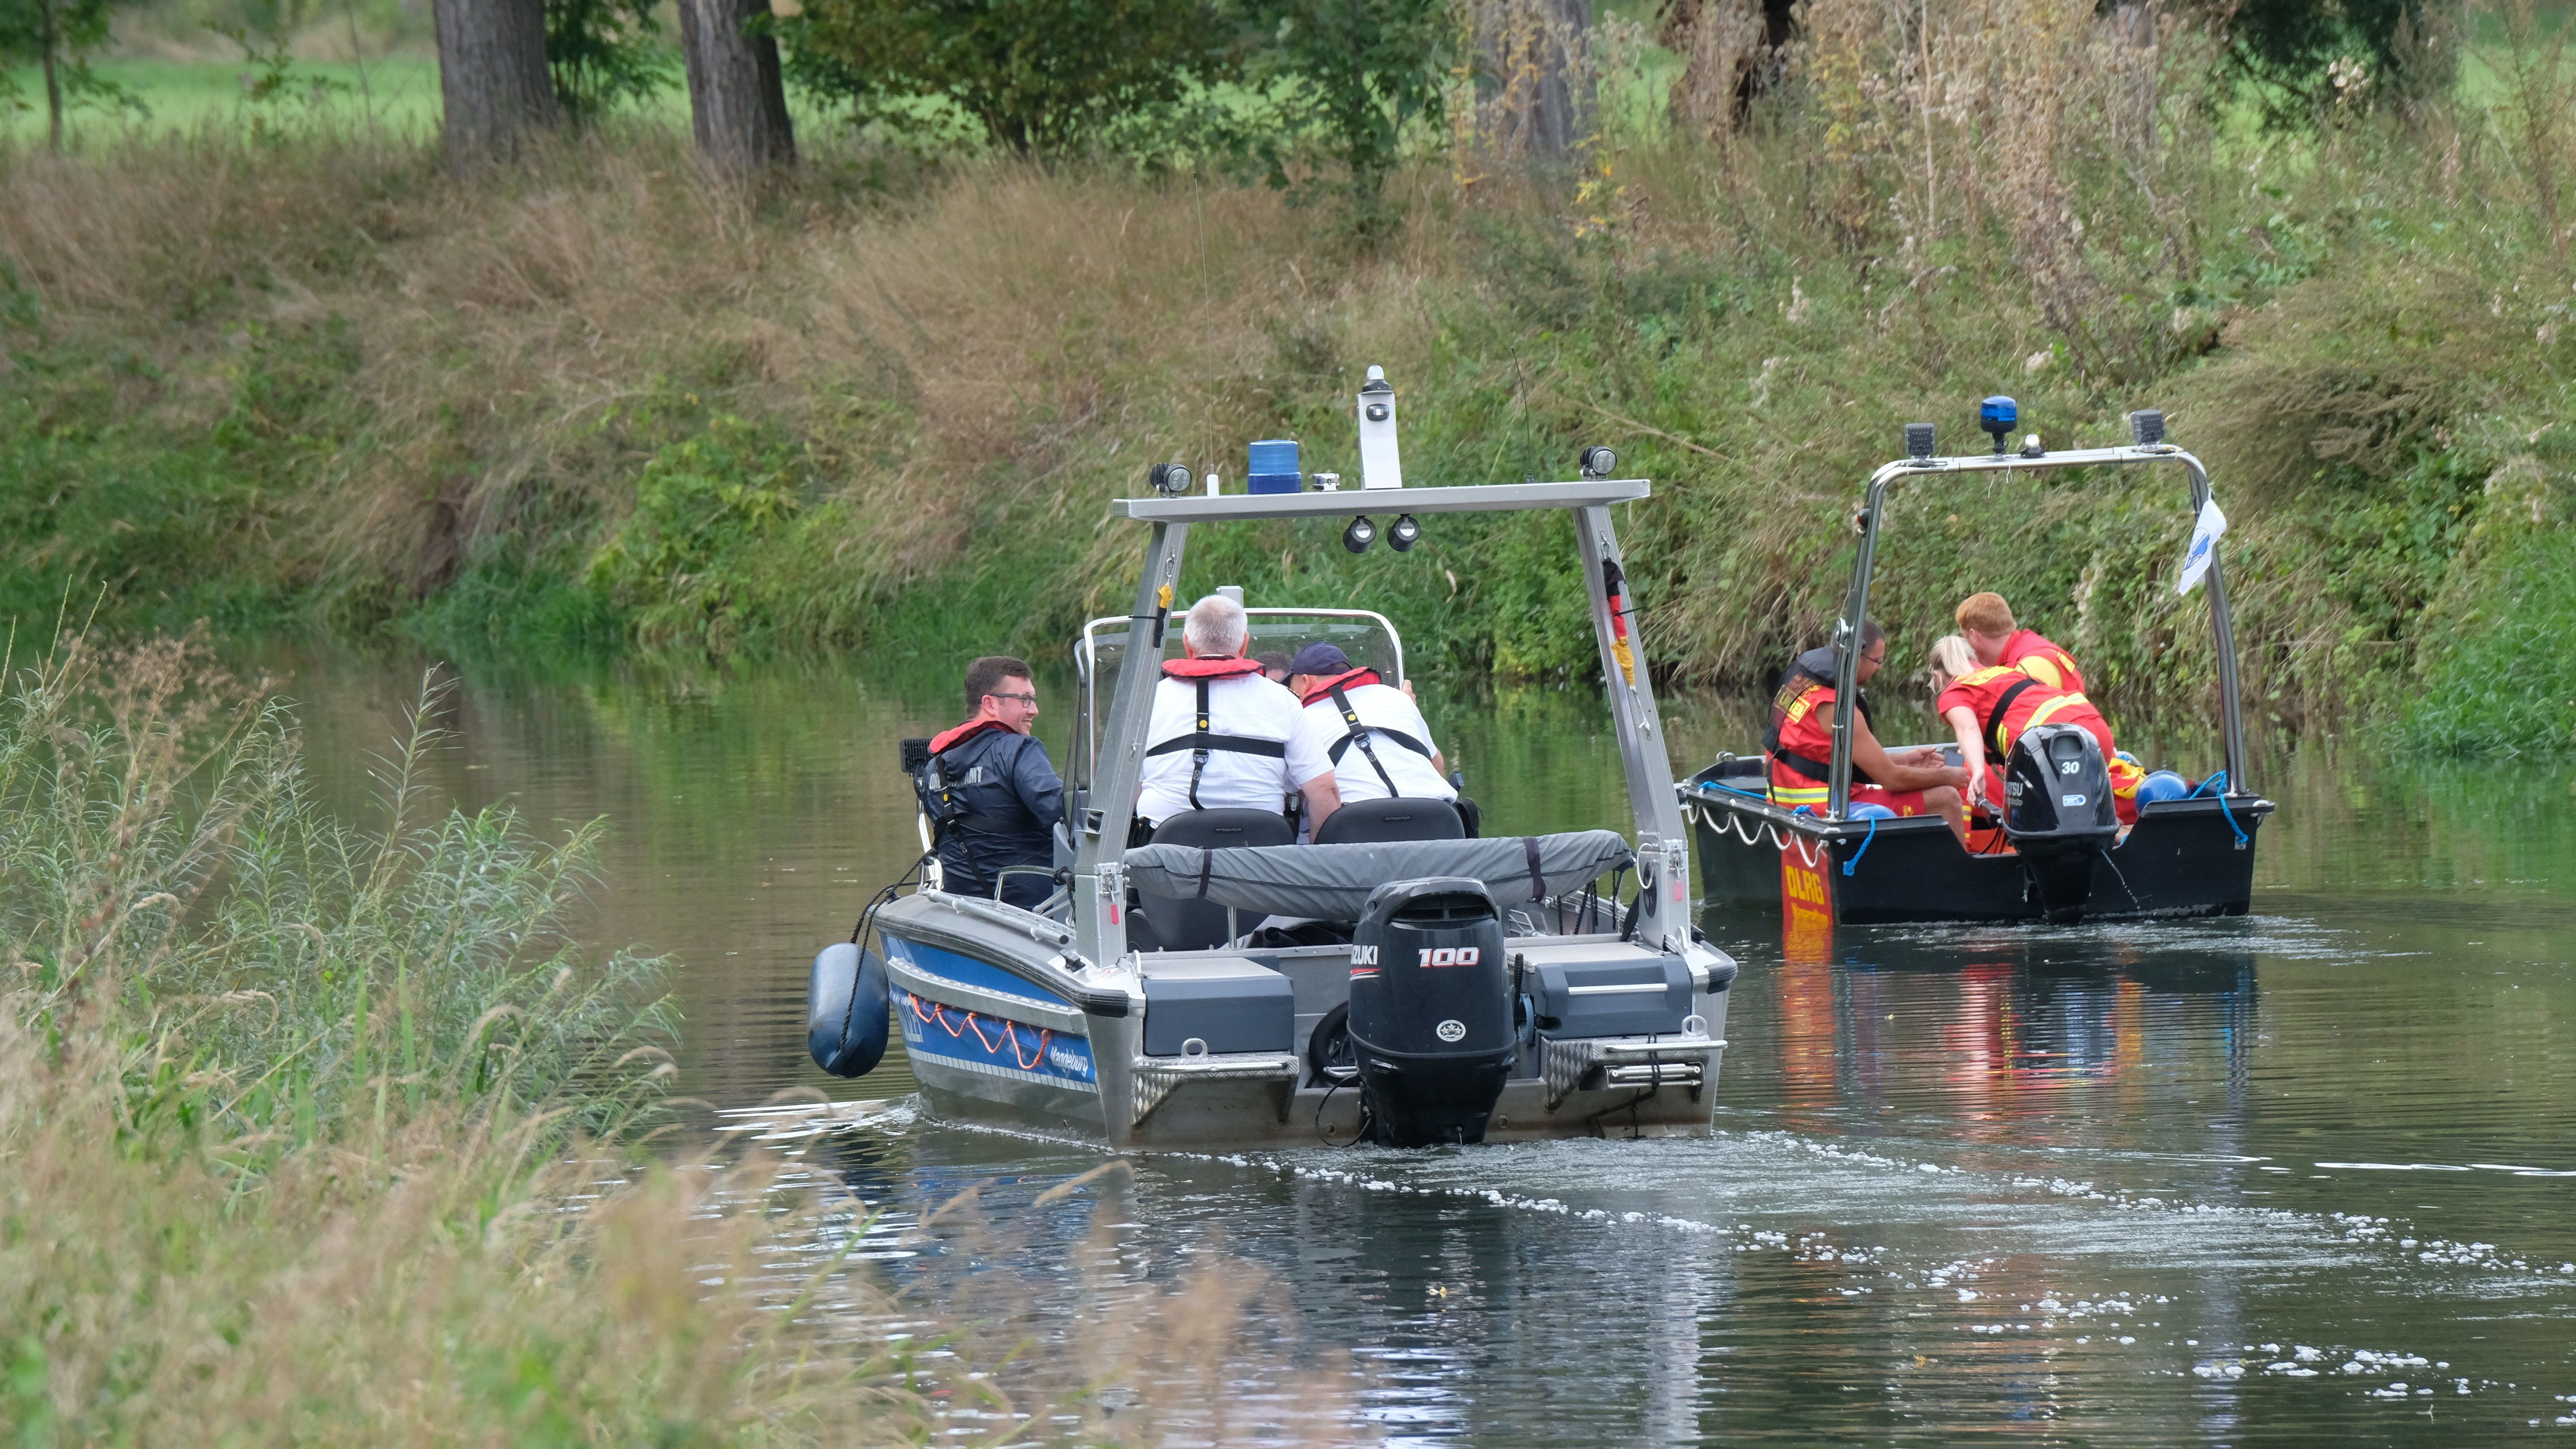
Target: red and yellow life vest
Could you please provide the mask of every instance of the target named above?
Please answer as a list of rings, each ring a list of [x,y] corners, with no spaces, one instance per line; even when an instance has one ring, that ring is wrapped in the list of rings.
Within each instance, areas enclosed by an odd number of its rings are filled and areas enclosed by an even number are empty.
[[[1833,686],[1793,667],[1774,700],[1770,750],[1769,791],[1772,802],[1790,810],[1804,806],[1820,814],[1827,808],[1830,790],[1825,776],[1832,753],[1832,723],[1836,693]]]
[[[2018,630],[2004,642],[1999,664],[2017,668],[2046,686],[2078,694],[2085,690],[2086,683],[2070,653],[2034,631],[2026,628]]]
[[[1941,695],[1935,707],[1944,714],[1963,704],[1973,711],[1988,754],[1990,787],[1996,788],[2013,744],[2027,729],[2050,723],[2077,725],[2095,737],[2105,757],[2117,810],[2123,820],[2135,819],[2135,793],[2145,774],[2138,765],[2117,754],[2110,724],[2081,692],[2051,687],[2016,665],[1997,665],[1978,670],[1953,682]]]

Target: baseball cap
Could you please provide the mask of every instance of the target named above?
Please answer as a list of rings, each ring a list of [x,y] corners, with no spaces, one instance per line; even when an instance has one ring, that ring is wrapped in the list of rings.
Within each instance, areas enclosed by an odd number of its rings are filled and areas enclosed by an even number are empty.
[[[1315,676],[1335,675],[1349,671],[1351,666],[1344,652],[1333,644],[1321,641],[1304,645],[1289,662],[1288,669],[1291,674]]]

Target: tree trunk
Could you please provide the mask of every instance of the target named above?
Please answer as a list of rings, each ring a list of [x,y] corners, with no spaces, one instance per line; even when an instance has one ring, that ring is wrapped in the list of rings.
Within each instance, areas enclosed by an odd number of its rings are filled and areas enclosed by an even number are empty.
[[[773,36],[744,34],[746,23],[769,12],[764,0],[678,0],[678,14],[696,144],[703,157],[718,170],[737,174],[795,162],[792,126],[785,100],[779,53]]]
[[[527,132],[554,127],[558,114],[546,63],[543,0],[433,0],[443,108],[443,133],[451,164],[459,169],[479,161],[504,158],[515,154]]]
[[[1530,153],[1541,158],[1561,158],[1571,154],[1589,128],[1596,99],[1589,46],[1592,21],[1592,0],[1551,0],[1542,8],[1546,17],[1545,42],[1539,51],[1541,68],[1529,126]]]
[[[58,155],[62,149],[64,137],[63,99],[58,74],[58,38],[56,24],[56,0],[38,0],[41,60],[48,110],[50,150]]]

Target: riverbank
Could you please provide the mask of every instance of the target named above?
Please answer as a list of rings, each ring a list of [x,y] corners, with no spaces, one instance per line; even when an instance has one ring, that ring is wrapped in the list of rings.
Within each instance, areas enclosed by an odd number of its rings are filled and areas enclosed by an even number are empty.
[[[2286,723],[2341,730],[2372,709],[2452,748],[2563,746],[2576,719],[2565,690],[2477,652],[2491,622],[2576,608],[2562,518],[2576,344],[2557,152],[2500,123],[2527,95],[2414,101],[2274,135],[2232,124],[2209,90],[2206,42],[2179,28],[2143,52],[2091,30],[1966,56],[1993,78],[1914,120],[1898,60],[1866,29],[1819,41],[1820,66],[1743,131],[1615,137],[1575,175],[1479,168],[1463,153],[1406,175],[1402,229],[1363,253],[1323,213],[1218,180],[921,160],[817,144],[800,174],[748,195],[705,183],[673,134],[644,125],[567,144],[508,175],[451,180],[420,150],[323,137],[143,142],[58,162],[18,154],[0,163],[8,369],[0,377],[0,500],[9,528],[0,610],[41,631],[66,611],[122,624],[409,634],[452,648],[861,646],[878,653],[1048,652],[1121,595],[1137,542],[1101,518],[1162,457],[1238,474],[1244,439],[1301,436],[1310,467],[1352,469],[1347,394],[1375,361],[1401,390],[1409,479],[1430,484],[1565,474],[1581,443],[1610,442],[1659,492],[1625,524],[1652,653],[1686,681],[1750,681],[1816,635],[1840,592],[1858,484],[1918,418],[1970,449],[1974,398],[2009,390],[2049,444],[2112,441],[2128,408],[2157,404],[2216,476],[2249,686]],[[2077,652],[2117,708],[2197,703],[2209,674],[2200,602],[2171,592],[2187,519],[2169,480],[1925,486],[1900,503],[1877,595],[1908,670],[1961,593],[1993,587]],[[1271,599],[1376,601],[1438,667],[1538,680],[1592,668],[1575,584],[1545,520],[1444,523],[1411,555],[1349,558],[1324,526],[1280,526],[1194,548],[1191,588],[1236,581]],[[2464,677],[2511,704],[2461,709]]]
[[[600,827],[545,842],[510,810],[451,811],[435,784],[447,694],[425,691],[377,779],[383,819],[355,827],[319,808],[290,715],[258,686],[226,676],[198,646],[161,639],[114,651],[72,648],[14,672],[0,692],[0,935],[13,975],[0,1026],[1,1334],[10,1371],[0,1425],[14,1443],[907,1444],[938,1437],[1127,1443],[1206,1418],[1197,1374],[1264,1353],[1239,1333],[1262,1276],[1217,1254],[1163,1291],[1126,1291],[1118,1331],[1093,1335],[1080,1354],[1022,1363],[1008,1290],[950,1281],[936,1265],[959,1233],[979,1230],[970,1191],[933,1242],[917,1211],[900,1224],[873,1220],[845,1183],[754,1146],[719,1160],[656,1135],[677,1023],[659,960],[575,941]],[[1303,1410],[1261,1416],[1265,1433],[1334,1420],[1339,1390],[1326,1386]],[[861,1270],[856,1257],[918,1257],[905,1287]],[[1144,1348],[1178,1324],[1195,1347],[1175,1355]],[[1101,1253],[1075,1244],[1066,1261],[1091,1274]]]

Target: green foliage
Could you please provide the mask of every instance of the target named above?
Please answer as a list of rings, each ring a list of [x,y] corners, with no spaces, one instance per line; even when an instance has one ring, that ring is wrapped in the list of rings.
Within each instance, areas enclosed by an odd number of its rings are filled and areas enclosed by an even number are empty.
[[[702,434],[664,447],[644,466],[636,481],[635,510],[615,527],[588,564],[588,582],[616,608],[629,614],[638,633],[647,639],[720,648],[767,623],[761,601],[744,584],[753,559],[785,538],[801,507],[795,485],[796,455],[790,443],[737,417],[718,414]]]
[[[556,100],[564,115],[577,125],[591,122],[621,103],[641,100],[671,87],[681,76],[680,57],[663,41],[655,6],[648,0],[547,0],[545,11],[547,64]]]
[[[1255,0],[1257,18],[1269,40],[1250,65],[1251,81],[1271,92],[1288,127],[1258,140],[1275,183],[1286,182],[1294,141],[1308,139],[1341,168],[1339,183],[1363,232],[1383,230],[1382,201],[1385,178],[1400,162],[1409,131],[1417,125],[1435,125],[1442,119],[1449,64],[1457,39],[1455,16],[1445,0]]]
[[[135,0],[0,0],[0,110],[22,110],[30,104],[9,67],[32,64],[41,70],[51,147],[61,149],[65,111],[83,105],[140,108],[134,94],[101,75],[89,61],[110,42],[113,14]]]
[[[2502,557],[2488,563],[2466,606],[2445,621],[2420,683],[2402,713],[2396,737],[2409,745],[2445,753],[2560,752],[2576,747],[2576,654],[2566,644],[2576,633],[2576,552],[2563,528],[2532,533]]]
[[[2453,78],[2453,57],[2434,48],[2457,26],[2457,0],[2240,0],[2227,21],[2229,71],[2254,91],[2268,118],[2277,123],[2307,124],[2340,106],[2436,90]]]
[[[945,128],[940,102],[972,118],[990,144],[1023,155],[1061,156],[1142,118],[1170,115],[1197,90],[1232,73],[1238,56],[1237,22],[1213,0],[851,0],[810,0],[800,15],[774,24],[787,46],[789,76],[807,91],[845,107],[853,120],[915,135]]]
[[[343,321],[237,328],[215,378],[223,406],[210,425],[175,429],[151,407],[171,382],[158,364],[122,345],[45,344],[31,317],[0,375],[0,614],[30,638],[48,635],[67,610],[75,627],[95,613],[101,623],[178,627],[202,617],[234,630],[272,623],[301,572],[278,554],[275,541],[287,501],[273,481],[320,467],[338,444],[328,425],[357,357],[355,338]]]

